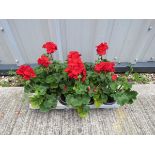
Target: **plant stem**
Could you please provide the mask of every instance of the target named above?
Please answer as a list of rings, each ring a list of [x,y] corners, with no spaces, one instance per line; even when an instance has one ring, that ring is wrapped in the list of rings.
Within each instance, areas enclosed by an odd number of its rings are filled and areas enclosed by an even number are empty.
[[[102,62],[103,58],[101,55],[101,60]]]

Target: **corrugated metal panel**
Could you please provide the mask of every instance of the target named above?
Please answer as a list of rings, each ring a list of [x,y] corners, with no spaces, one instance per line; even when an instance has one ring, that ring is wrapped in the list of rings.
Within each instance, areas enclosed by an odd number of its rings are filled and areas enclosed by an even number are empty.
[[[18,47],[26,63],[31,63],[36,61],[39,55],[41,55],[43,50],[42,49],[41,47],[43,43],[47,40],[50,40],[48,29],[46,28],[47,22],[48,21],[42,20],[8,20],[8,22],[9,24],[15,39],[18,45]]]
[[[5,40],[4,39],[1,33],[0,34],[0,63],[7,64],[9,63],[14,64],[15,63],[15,59],[14,61],[12,54],[10,52]]]
[[[4,31],[0,31],[0,56],[1,64],[14,64],[17,62],[19,65],[23,63],[35,63],[37,59],[44,51],[41,47],[44,42],[50,40],[55,42],[58,44],[59,50],[54,55],[56,59],[65,60],[67,56],[67,53],[71,50],[77,50],[81,52],[82,56],[85,61],[93,61],[97,58],[95,50],[96,45],[103,41],[108,42],[110,47],[106,56],[108,59],[112,60],[116,59],[116,61],[121,62],[128,62],[135,63],[135,59],[139,62],[146,62],[151,60],[155,60],[155,20],[95,20],[97,19],[91,20],[34,20],[0,20],[0,27],[4,27]]]

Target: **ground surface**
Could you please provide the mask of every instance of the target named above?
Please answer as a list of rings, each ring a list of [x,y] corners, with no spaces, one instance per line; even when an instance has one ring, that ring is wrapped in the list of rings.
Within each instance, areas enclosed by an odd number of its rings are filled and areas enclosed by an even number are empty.
[[[13,134],[55,134],[59,135],[64,134],[75,134],[73,135],[80,134],[140,134],[155,134],[155,84],[146,84],[144,85],[135,85],[134,89],[138,91],[139,93],[138,99],[135,101],[133,105],[129,105],[122,107],[118,109],[104,110],[102,109],[92,110],[89,116],[85,119],[80,119],[74,110],[53,110],[48,113],[42,113],[38,111],[30,110],[27,101],[23,105],[22,101],[23,95],[23,87],[8,87],[6,88],[0,87],[0,134],[6,135]]]

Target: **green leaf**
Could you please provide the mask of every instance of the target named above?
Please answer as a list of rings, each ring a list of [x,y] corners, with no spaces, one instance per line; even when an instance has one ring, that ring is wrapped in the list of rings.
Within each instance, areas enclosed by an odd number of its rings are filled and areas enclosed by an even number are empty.
[[[34,102],[32,102],[30,103],[32,108],[35,109],[40,109],[40,106],[36,103]]]
[[[75,90],[75,93],[78,94],[85,94],[87,91],[88,86],[83,84],[84,83],[78,82],[76,82],[75,87],[74,85],[73,90]]]
[[[129,102],[127,103],[131,104],[133,103],[133,102],[137,97],[138,93],[135,91],[129,91],[125,93],[127,94],[129,98]]]
[[[30,103],[33,108],[39,108],[42,103],[43,103],[43,99],[45,99],[43,97],[35,94],[35,95],[32,96],[28,99],[30,99]]]
[[[124,90],[128,90],[131,89],[132,85],[133,84],[129,83],[127,81],[122,84],[124,89]]]
[[[43,69],[39,66],[35,68],[35,73],[38,75],[42,73],[43,73]]]
[[[126,71],[125,74],[127,76],[129,76],[129,71]]]
[[[102,99],[97,99],[99,98],[95,99],[94,98],[94,102],[97,109],[98,108],[103,104]]]
[[[124,93],[125,94],[121,93],[117,93],[119,94],[114,94],[113,96],[115,100],[116,100],[118,104],[123,105],[129,101],[128,96]]]
[[[46,83],[52,83],[56,82],[55,78],[53,76],[49,76],[47,77],[46,78]]]
[[[115,94],[111,95],[113,98],[114,96],[114,98],[117,102],[118,104],[123,105],[128,103],[129,104],[133,103],[134,99],[135,100],[138,93],[135,91],[128,91],[130,90],[123,92],[119,92]]]
[[[40,107],[40,111],[43,112],[48,112],[50,109],[44,106],[44,104],[41,104]]]
[[[47,86],[37,85],[35,87],[35,93],[39,95],[45,95],[48,87]]]
[[[111,84],[110,82],[110,87],[112,91],[113,91],[117,90],[117,86],[118,86],[116,82],[112,82]]]
[[[81,106],[77,108],[77,111],[80,117],[81,118],[85,118],[88,114],[90,109],[89,106]]]
[[[104,81],[106,77],[105,74],[106,73],[101,73],[100,76],[101,80],[103,80]]]
[[[50,108],[55,108],[57,105],[57,98],[56,94],[51,94],[53,95],[47,95],[46,100],[44,102],[44,106],[47,108],[52,109]]]
[[[58,84],[56,83],[54,83],[50,85],[51,86],[49,87],[53,89],[58,88]]]
[[[70,94],[66,96],[66,100],[68,104],[76,108],[77,107],[79,107],[83,105],[88,105],[90,100],[90,97],[88,95],[84,95],[80,96],[82,95],[76,95]]]
[[[95,95],[94,95],[93,99],[94,97],[94,103],[96,107],[97,108],[98,108],[103,104],[107,102],[108,98],[106,95],[102,94],[102,95],[97,94]]]
[[[60,77],[57,75],[51,75],[46,78],[46,83],[50,84],[50,88],[52,88],[53,89],[58,87],[58,84],[60,80]]]
[[[132,80],[138,83],[147,83],[149,80],[147,77],[142,74],[137,73],[133,73],[132,78]]]

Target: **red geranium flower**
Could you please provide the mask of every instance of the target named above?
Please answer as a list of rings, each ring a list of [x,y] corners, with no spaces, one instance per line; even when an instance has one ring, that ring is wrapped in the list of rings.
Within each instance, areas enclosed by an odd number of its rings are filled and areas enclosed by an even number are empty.
[[[65,68],[65,72],[67,72],[69,77],[74,79],[78,79],[80,74],[82,77],[82,81],[84,82],[86,78],[86,70],[84,65],[80,57],[81,56],[79,52],[75,51],[70,51],[68,57],[68,65],[66,69]]]
[[[41,66],[48,67],[50,65],[48,64],[52,64],[51,63],[48,57],[47,57],[43,55],[39,58],[38,59],[38,64],[43,65]]]
[[[105,41],[105,43],[100,43],[97,47],[96,45],[97,49],[96,50],[99,56],[100,55],[101,56],[106,54],[106,50],[108,49],[108,45]]]
[[[111,76],[113,81],[117,80],[118,76],[115,74],[114,74]]]
[[[57,49],[57,45],[55,43],[51,42],[45,42],[47,43],[43,44],[42,48],[46,48],[47,53],[49,54],[54,53]]]
[[[26,80],[30,80],[31,78],[35,78],[36,76],[35,72],[34,71],[30,66],[26,65],[21,65],[16,71],[17,74],[21,76]]]
[[[94,68],[95,71],[99,73],[103,71],[106,72],[114,72],[115,70],[114,66],[115,66],[114,62],[101,62],[97,64],[96,64]]]
[[[81,54],[79,52],[75,51],[70,51],[68,57],[69,62],[71,59],[71,61],[76,60],[82,59],[80,58]]]

